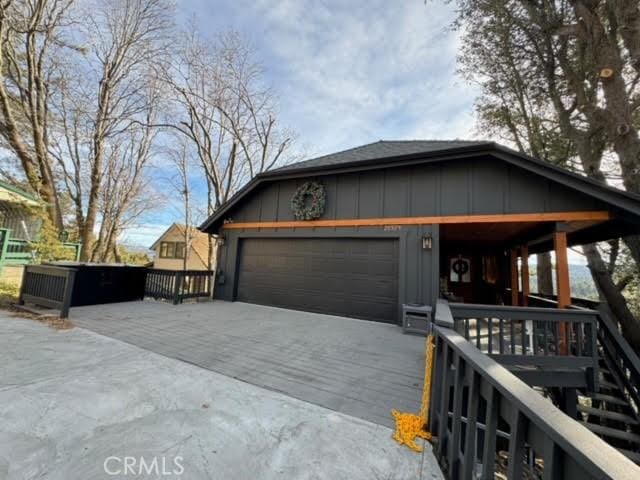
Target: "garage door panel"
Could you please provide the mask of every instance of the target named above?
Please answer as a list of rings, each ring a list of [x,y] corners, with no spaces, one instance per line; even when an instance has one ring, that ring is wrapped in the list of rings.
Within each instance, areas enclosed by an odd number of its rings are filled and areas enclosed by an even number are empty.
[[[375,292],[375,298],[379,298],[388,301],[395,300],[397,296],[397,284],[389,282],[379,281],[381,282],[373,282],[361,283],[356,281],[352,283],[349,289],[349,293],[353,296],[362,296],[368,299],[372,298],[372,292]]]
[[[374,259],[361,259],[355,260],[351,259],[347,264],[350,271],[354,274],[363,274],[371,276],[382,276],[384,277],[397,276],[397,263],[390,261],[377,261]]]
[[[245,239],[241,241],[237,295],[237,300],[296,309],[396,323],[398,302],[398,241],[389,239],[318,238],[314,239]]]

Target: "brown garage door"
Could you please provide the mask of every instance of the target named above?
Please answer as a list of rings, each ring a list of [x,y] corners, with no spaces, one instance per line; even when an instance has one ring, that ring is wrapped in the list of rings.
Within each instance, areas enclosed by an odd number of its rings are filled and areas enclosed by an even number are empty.
[[[397,323],[398,307],[398,241],[391,239],[330,238],[243,239],[240,246],[239,278],[236,299],[240,301],[393,323]]]

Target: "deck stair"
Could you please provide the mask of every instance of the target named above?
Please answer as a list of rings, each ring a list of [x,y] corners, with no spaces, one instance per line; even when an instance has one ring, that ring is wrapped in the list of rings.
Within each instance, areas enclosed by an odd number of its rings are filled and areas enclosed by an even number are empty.
[[[439,299],[436,307],[432,329],[435,340],[435,365],[429,430],[434,436],[434,452],[446,478],[466,480],[481,478],[543,478],[547,479],[574,478],[595,480],[640,478],[639,456],[640,432],[635,399],[639,385],[630,349],[613,345],[617,331],[611,322],[601,321],[599,311],[529,307],[493,306],[452,303]]]
[[[530,386],[540,392],[568,415],[583,423],[586,428],[640,466],[640,360],[620,333],[609,310],[596,304],[559,310],[545,300],[541,307],[521,307],[451,304],[454,329],[478,349],[499,363]]]
[[[599,348],[599,378],[597,391],[579,391],[577,410],[578,410],[578,419],[583,421],[584,425],[591,431],[605,440],[635,462],[640,464],[640,417],[637,407],[626,390],[624,382],[612,369],[616,368],[610,364],[609,355],[603,351],[606,347],[601,344]]]

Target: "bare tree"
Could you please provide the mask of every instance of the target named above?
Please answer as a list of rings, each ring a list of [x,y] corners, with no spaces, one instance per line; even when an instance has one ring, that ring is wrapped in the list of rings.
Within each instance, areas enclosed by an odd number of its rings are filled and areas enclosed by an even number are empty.
[[[110,144],[106,153],[107,165],[103,178],[104,185],[101,191],[98,215],[100,222],[99,231],[92,254],[91,260],[103,262],[113,257],[119,263],[121,260],[117,247],[117,239],[124,229],[131,226],[145,213],[154,208],[155,200],[150,184],[151,180],[148,174],[148,168],[152,155],[152,147],[157,131],[149,126],[131,127],[118,137],[118,142]],[[147,114],[149,123],[153,122],[153,109]]]
[[[90,54],[68,68],[57,99],[58,112],[61,118],[61,131],[56,142],[58,163],[64,174],[64,183],[75,208],[76,221],[83,246],[83,260],[104,257],[105,244],[93,245],[94,231],[105,196],[105,179],[119,171],[117,154],[127,159],[140,157],[141,153],[124,152],[121,137],[145,141],[151,137],[148,132],[140,136],[137,130],[148,120],[149,111],[157,107],[148,105],[150,101],[157,101],[157,97],[148,94],[149,86],[155,83],[155,68],[166,59],[171,29],[169,16],[171,4],[166,0],[116,0],[109,2],[88,3],[85,12],[87,49]],[[139,144],[136,149],[145,150],[148,146]],[[126,160],[134,165],[138,160]]]
[[[0,137],[19,160],[30,187],[44,199],[48,206],[48,214],[54,226],[61,231],[63,220],[51,160],[48,154],[51,90],[59,75],[58,61],[69,51],[70,42],[64,37],[63,28],[69,20],[68,16],[73,0],[1,0],[0,5]]]
[[[190,143],[187,138],[178,134],[176,140],[175,145],[169,150],[168,154],[171,166],[174,168],[177,175],[171,175],[167,179],[173,193],[177,193],[180,199],[178,207],[181,211],[184,226],[183,235],[185,247],[185,253],[183,259],[183,269],[187,270],[190,257],[192,244],[197,234],[197,230],[195,225],[196,209],[193,202],[192,178],[194,162],[191,157],[191,152],[189,151]]]
[[[226,121],[222,123],[222,127],[228,130],[238,145],[246,167],[246,173],[250,179],[257,174],[271,169],[278,163],[293,141],[293,133],[279,127],[275,110],[275,100],[271,89],[263,86],[263,68],[253,60],[253,53],[247,44],[235,33],[231,32],[221,37],[219,50],[223,87],[219,108]]]
[[[196,28],[192,28],[182,35],[177,54],[164,73],[165,81],[174,93],[174,107],[172,113],[163,125],[178,132],[190,141],[206,178],[208,194],[207,216],[211,214],[245,183],[259,173],[271,168],[283,160],[291,145],[292,137],[280,127],[276,119],[274,98],[269,89],[262,87],[263,70],[253,58],[253,51],[235,32],[217,37],[214,42],[202,39]],[[209,266],[213,267],[215,246],[214,239],[209,238]]]
[[[203,40],[195,29],[183,36],[179,51],[171,66],[165,72],[165,79],[176,94],[174,114],[165,125],[182,133],[192,142],[206,176],[211,192],[210,210],[214,210],[227,200],[240,186],[257,174],[271,168],[279,162],[291,144],[292,138],[279,128],[276,120],[273,97],[269,90],[260,88],[262,70],[252,58],[253,53],[237,34],[232,33],[219,37],[214,45]]]

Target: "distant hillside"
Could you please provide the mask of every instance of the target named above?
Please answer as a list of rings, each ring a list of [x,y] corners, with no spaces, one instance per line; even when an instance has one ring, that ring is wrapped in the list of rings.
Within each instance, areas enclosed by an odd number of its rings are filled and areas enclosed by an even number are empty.
[[[593,282],[590,271],[586,265],[570,264],[571,291],[572,296],[582,298],[597,300],[598,296],[597,290]],[[537,278],[535,275],[535,266],[532,270],[532,275],[530,280],[532,293],[537,291]],[[555,278],[553,278],[554,286],[555,289]]]

